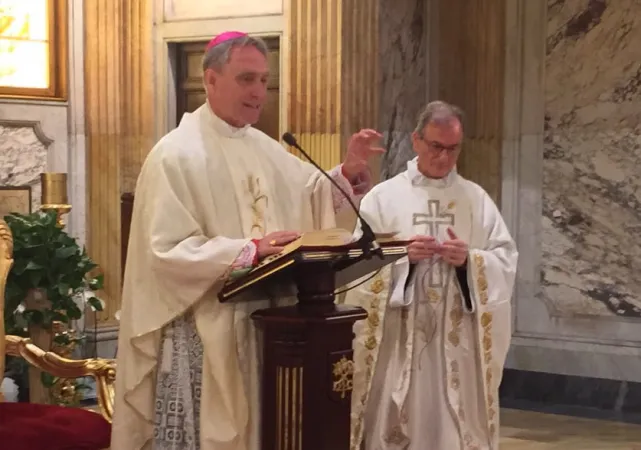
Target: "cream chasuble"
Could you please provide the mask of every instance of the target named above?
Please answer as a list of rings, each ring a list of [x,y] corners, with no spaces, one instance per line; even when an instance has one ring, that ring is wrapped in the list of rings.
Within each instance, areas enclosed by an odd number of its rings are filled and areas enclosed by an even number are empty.
[[[164,343],[162,330],[190,311],[202,344],[202,377],[198,397],[200,442],[171,448],[199,448],[203,450],[256,450],[258,446],[258,416],[260,405],[258,393],[259,359],[256,336],[249,315],[252,311],[276,303],[268,299],[247,303],[219,304],[217,294],[232,265],[250,239],[278,230],[308,231],[336,226],[331,184],[310,165],[289,154],[280,144],[254,128],[234,129],[218,118],[205,105],[192,114],[186,114],[177,128],[162,139],[150,153],[142,169],[137,186],[123,294],[116,388],[116,404],[111,447],[120,450],[151,449],[156,412],[154,403],[157,375],[181,361],[159,361],[160,348],[173,336],[166,334]],[[293,299],[278,299],[278,303],[288,303]]]
[[[510,304],[518,256],[514,243],[495,205],[483,189],[453,172],[444,180],[431,180],[420,175],[415,160],[409,162],[407,171],[374,187],[361,201],[361,213],[376,232],[399,231],[399,238],[409,238],[416,234],[432,235],[442,242],[448,239],[447,228],[451,227],[459,237],[468,243],[470,251],[467,269],[468,298],[458,282],[454,268],[435,257],[411,267],[407,257],[385,268],[375,277],[347,294],[345,303],[363,307],[369,312],[368,320],[355,323],[354,358],[356,365],[352,398],[352,449],[379,450],[494,450],[498,448],[498,389],[511,336],[511,315]]]

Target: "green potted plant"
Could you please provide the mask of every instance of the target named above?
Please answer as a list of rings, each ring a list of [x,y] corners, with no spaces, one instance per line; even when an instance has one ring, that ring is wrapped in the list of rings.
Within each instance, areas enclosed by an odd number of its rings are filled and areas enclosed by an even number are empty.
[[[65,230],[57,224],[57,215],[55,211],[40,211],[28,215],[12,214],[4,218],[12,232],[14,244],[13,253],[14,263],[8,277],[5,296],[5,326],[7,333],[23,336],[33,335],[33,329],[41,329],[50,342],[33,342],[49,351],[52,345],[65,346],[73,344],[68,333],[53,333],[54,325],[62,324],[67,327],[82,317],[84,307],[89,306],[95,311],[103,311],[102,301],[92,293],[103,288],[102,275],[95,275],[96,265],[87,254]],[[46,387],[51,387],[56,381],[44,374],[42,380]]]

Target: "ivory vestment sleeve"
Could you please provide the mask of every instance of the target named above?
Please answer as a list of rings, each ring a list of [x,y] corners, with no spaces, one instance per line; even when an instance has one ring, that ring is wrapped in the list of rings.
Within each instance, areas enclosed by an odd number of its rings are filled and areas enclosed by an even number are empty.
[[[518,255],[515,243],[511,236],[497,207],[487,194],[484,192],[479,207],[480,225],[480,233],[484,234],[478,239],[485,244],[480,248],[471,248],[468,260],[468,283],[472,300],[472,308],[471,312],[477,310],[478,306],[496,303],[510,303],[516,274]],[[486,289],[479,289],[479,280],[482,288],[487,284]],[[483,274],[479,271],[484,267]],[[492,280],[488,285],[487,280]]]
[[[477,240],[486,243],[480,248],[471,248],[468,266],[468,281],[472,302],[473,311],[477,325],[477,339],[481,344],[478,349],[482,370],[482,381],[488,426],[492,449],[497,449],[499,445],[499,413],[498,396],[503,370],[511,339],[511,303],[517,267],[518,253],[514,242],[496,206],[487,193],[483,192],[480,212],[482,236]]]

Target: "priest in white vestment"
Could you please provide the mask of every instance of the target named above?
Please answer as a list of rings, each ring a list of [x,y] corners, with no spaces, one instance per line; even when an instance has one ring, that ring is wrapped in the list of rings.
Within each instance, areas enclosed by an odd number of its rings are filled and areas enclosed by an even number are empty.
[[[256,332],[249,316],[254,310],[288,302],[292,299],[261,299],[251,302],[220,304],[216,295],[233,269],[252,266],[265,256],[279,252],[302,232],[335,227],[335,213],[347,202],[313,166],[290,154],[277,142],[250,125],[256,123],[265,97],[268,74],[267,49],[263,41],[235,31],[217,36],[208,47],[203,64],[208,102],[192,114],[185,114],[177,129],[165,136],[147,156],[136,187],[121,311],[112,448],[116,450],[259,450],[259,358]],[[363,130],[351,138],[344,163],[331,171],[331,176],[357,199],[371,187],[367,170],[367,159],[383,150],[375,146],[381,135],[373,130]]]
[[[374,187],[361,201],[360,212],[376,232],[398,232],[398,238],[412,240],[406,256],[347,294],[346,303],[363,307],[368,311],[368,319],[355,324],[354,356],[355,368],[352,398],[352,450],[498,450],[498,389],[511,337],[511,300],[518,256],[515,245],[495,204],[481,187],[457,174],[455,169],[463,137],[461,114],[457,107],[441,102],[428,104],[411,139],[418,157],[408,163],[406,171]]]

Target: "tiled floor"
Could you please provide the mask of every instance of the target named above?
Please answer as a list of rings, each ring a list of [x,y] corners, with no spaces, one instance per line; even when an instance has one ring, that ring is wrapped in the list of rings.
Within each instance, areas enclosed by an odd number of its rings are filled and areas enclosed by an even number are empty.
[[[501,450],[641,450],[641,425],[637,425],[556,415],[514,410],[503,410],[501,417]]]

